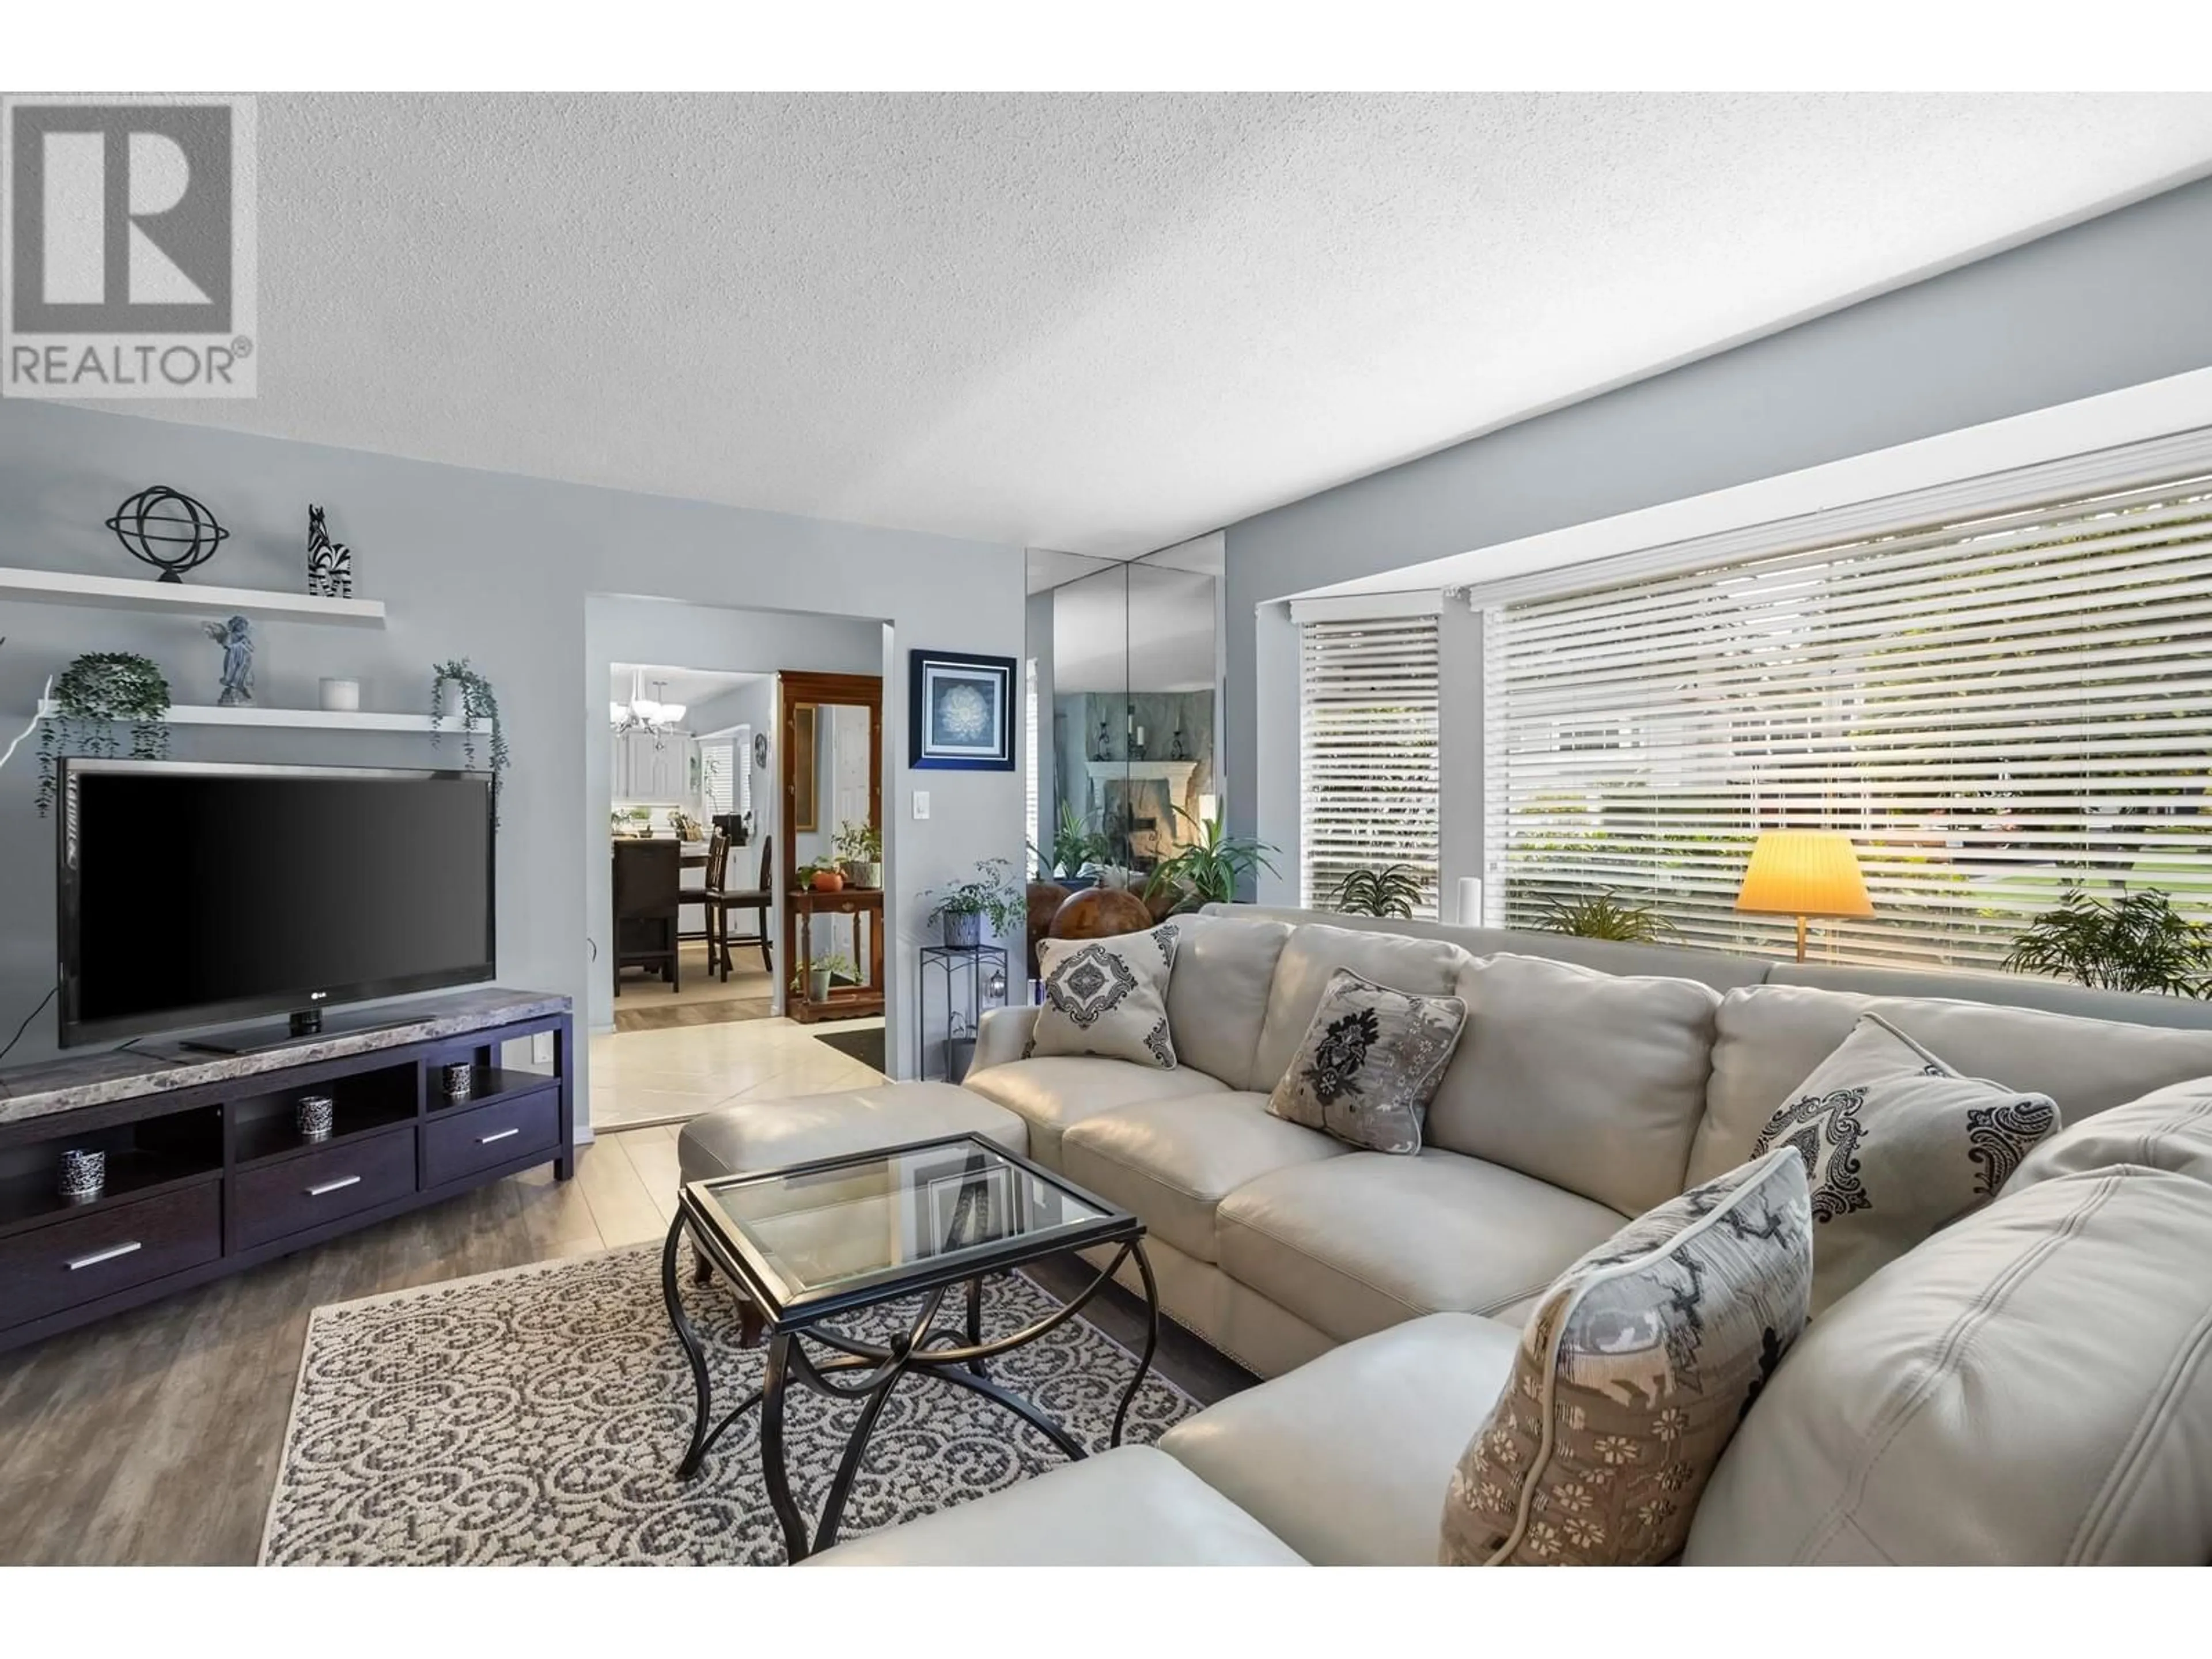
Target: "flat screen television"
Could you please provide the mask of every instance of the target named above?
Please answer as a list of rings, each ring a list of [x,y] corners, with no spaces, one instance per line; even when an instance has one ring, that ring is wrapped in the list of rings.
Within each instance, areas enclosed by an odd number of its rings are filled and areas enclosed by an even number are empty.
[[[289,1012],[295,1034],[317,1030],[325,1006],[490,980],[495,971],[494,821],[489,774],[70,759],[60,763],[58,828],[59,1039],[64,1047]]]

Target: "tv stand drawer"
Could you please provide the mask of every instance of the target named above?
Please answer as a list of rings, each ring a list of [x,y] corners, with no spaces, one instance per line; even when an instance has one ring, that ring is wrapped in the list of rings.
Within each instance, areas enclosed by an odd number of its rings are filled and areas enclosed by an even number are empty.
[[[430,1116],[422,1127],[423,1187],[431,1189],[532,1152],[551,1152],[560,1141],[559,1087],[554,1084],[522,1096],[472,1109],[453,1109]]]
[[[218,1184],[210,1180],[158,1196],[102,1208],[78,1218],[60,1219],[0,1242],[0,1328],[17,1325],[210,1261],[222,1254],[221,1198]]]
[[[414,1125],[409,1121],[377,1133],[348,1139],[317,1152],[239,1172],[233,1182],[238,1249],[248,1249],[411,1194],[416,1189],[416,1142]]]

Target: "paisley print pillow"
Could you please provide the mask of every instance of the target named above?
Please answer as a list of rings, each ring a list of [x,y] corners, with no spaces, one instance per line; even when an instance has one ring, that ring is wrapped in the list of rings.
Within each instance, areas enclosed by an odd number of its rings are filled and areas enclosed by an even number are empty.
[[[1339,968],[1331,976],[1297,1058],[1269,1097],[1269,1113],[1368,1150],[1410,1155],[1421,1150],[1424,1115],[1464,1030],[1467,1005],[1458,997],[1413,995],[1374,984],[1348,969]]]
[[[1180,929],[1171,921],[1143,933],[1091,940],[1041,940],[1037,950],[1043,978],[1043,1004],[1024,1055],[1097,1055],[1164,1069],[1175,1069],[1178,1063],[1169,1028],[1164,999]]]
[[[2059,1109],[2050,1097],[1960,1075],[1876,1013],[1866,1013],[1846,1038],[1776,1111],[1756,1143],[1757,1154],[1784,1146],[1797,1151],[1806,1169],[1814,1224],[1814,1277],[1811,1308],[1815,1316],[1865,1279],[1957,1218],[1991,1200],[2029,1152],[2059,1127]]]

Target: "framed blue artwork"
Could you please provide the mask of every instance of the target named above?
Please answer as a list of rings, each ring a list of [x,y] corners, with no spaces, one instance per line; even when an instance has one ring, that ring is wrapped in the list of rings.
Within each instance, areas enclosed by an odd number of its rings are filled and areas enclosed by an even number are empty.
[[[914,769],[1015,770],[1012,725],[1014,659],[915,648],[909,653],[909,765]]]

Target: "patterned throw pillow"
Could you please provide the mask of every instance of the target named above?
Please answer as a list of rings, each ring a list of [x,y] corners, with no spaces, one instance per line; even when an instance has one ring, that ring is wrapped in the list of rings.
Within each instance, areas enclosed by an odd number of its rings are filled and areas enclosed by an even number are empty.
[[[1808,1176],[1816,1228],[1815,1273],[1810,1311],[1817,1316],[1864,1279],[1964,1214],[1992,1200],[2029,1151],[2058,1127],[2059,1109],[2050,1097],[1961,1075],[1875,1013],[1868,1013],[1774,1115],[1757,1141],[1756,1152],[1785,1146],[1799,1152]]]
[[[1376,985],[1347,968],[1333,972],[1294,1062],[1271,1093],[1267,1110],[1273,1115],[1363,1148],[1388,1153],[1416,1154],[1421,1148],[1424,1115],[1464,1030],[1467,1005],[1456,996],[1418,996]]]
[[[1164,1069],[1178,1066],[1166,1016],[1165,994],[1180,930],[1171,922],[1147,931],[1095,940],[1042,940],[1037,946],[1045,998],[1024,1055],[1097,1055]]]
[[[1698,1500],[1729,1439],[1803,1326],[1812,1273],[1811,1219],[1802,1160],[1778,1150],[1650,1211],[1571,1267],[1550,1287],[1524,1330],[1507,1386],[1462,1457],[1448,1490],[1440,1556],[1444,1565],[1660,1565],[1680,1553]]]

